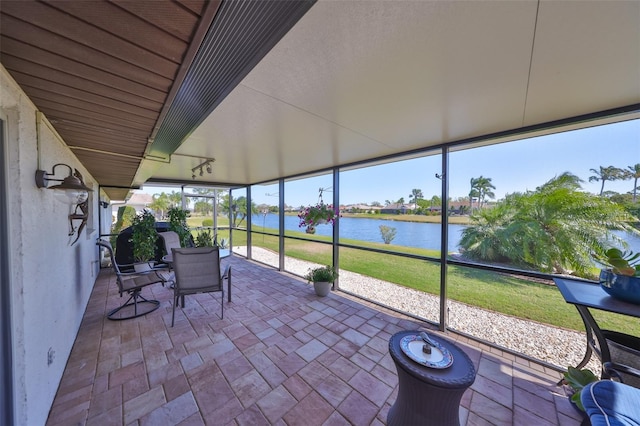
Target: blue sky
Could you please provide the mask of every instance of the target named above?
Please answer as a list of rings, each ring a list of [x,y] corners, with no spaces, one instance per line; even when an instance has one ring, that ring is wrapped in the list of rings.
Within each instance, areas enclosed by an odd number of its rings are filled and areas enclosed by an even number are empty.
[[[508,193],[533,189],[567,170],[584,180],[583,189],[593,193],[599,193],[601,183],[587,181],[593,174],[590,170],[605,166],[624,168],[640,163],[640,119],[567,132],[450,153],[450,196],[454,198],[468,195],[470,178],[482,176],[492,179],[496,200]],[[426,157],[341,173],[341,204],[395,201],[403,196],[407,202],[413,188],[421,189],[425,198],[440,194],[440,181],[435,178],[435,173],[441,173],[441,159],[439,155]],[[324,197],[324,202],[331,201],[331,177],[327,176],[285,183],[286,204],[293,206],[305,205],[318,201],[318,188],[329,188]],[[277,198],[270,194],[277,193],[277,186],[254,188],[252,195],[256,204],[277,204]],[[633,181],[607,182],[604,189],[624,193],[632,190]],[[162,188],[146,187],[143,192],[153,194],[163,192],[179,191],[179,188]]]

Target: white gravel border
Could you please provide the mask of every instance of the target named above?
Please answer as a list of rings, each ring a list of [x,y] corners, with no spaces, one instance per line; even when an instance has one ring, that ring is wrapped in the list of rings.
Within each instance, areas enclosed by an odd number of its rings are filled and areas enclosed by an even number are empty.
[[[486,310],[454,301],[448,301],[450,328],[551,364],[563,369],[569,366],[575,366],[582,360],[586,346],[586,337],[584,333],[560,328]],[[339,284],[341,289],[393,308],[438,323],[439,319],[440,302],[439,297],[395,284],[347,271],[341,270]],[[309,269],[320,265],[285,256],[285,268],[287,272],[302,276],[306,274]],[[278,254],[260,247],[252,247],[252,258],[260,262],[277,267],[279,259]],[[601,371],[595,354],[586,367],[597,373]],[[246,256],[246,246],[233,248],[234,253]],[[569,304],[566,309],[573,309]]]

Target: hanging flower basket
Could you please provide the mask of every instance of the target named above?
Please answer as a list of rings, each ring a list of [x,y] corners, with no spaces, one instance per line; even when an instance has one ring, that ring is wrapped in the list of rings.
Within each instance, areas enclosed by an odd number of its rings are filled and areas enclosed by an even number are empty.
[[[328,205],[323,203],[320,203],[314,206],[309,206],[300,211],[298,215],[300,220],[299,227],[310,228],[314,230],[317,225],[324,224],[333,224],[337,217],[338,216],[332,205]]]

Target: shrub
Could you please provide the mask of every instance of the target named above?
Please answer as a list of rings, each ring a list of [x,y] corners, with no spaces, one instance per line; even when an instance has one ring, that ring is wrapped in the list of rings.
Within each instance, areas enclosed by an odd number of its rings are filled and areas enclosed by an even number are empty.
[[[155,217],[150,211],[145,209],[142,213],[133,219],[132,230],[132,236],[130,241],[133,243],[133,256],[136,261],[141,262],[145,262],[154,258],[155,256],[158,235],[155,228]]]
[[[196,237],[195,242],[196,247],[213,247],[214,245],[213,236],[211,230],[207,229],[204,229],[199,231]]]
[[[390,244],[393,239],[395,238],[397,231],[398,230],[394,227],[389,227],[384,225],[380,225],[379,227],[382,238],[385,244]]]
[[[191,233],[187,224],[187,218],[189,215],[189,210],[182,209],[177,207],[172,207],[168,209],[169,225],[169,229],[177,233],[179,237],[180,241],[182,247],[188,247],[190,244]]]

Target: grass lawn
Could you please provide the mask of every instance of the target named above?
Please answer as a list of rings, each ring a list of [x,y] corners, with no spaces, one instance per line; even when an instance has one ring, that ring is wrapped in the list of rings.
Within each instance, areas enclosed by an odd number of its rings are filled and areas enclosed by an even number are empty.
[[[583,323],[576,309],[565,302],[557,288],[552,284],[546,284],[502,274],[465,267],[449,266],[448,277],[448,294],[450,299],[493,311],[559,327],[583,331]],[[437,263],[349,248],[340,247],[340,265],[342,269],[394,283],[435,295],[439,294],[440,267]],[[286,239],[285,244],[286,255],[303,260],[330,265],[332,257],[331,246],[309,241]],[[602,328],[615,330],[637,336],[640,335],[640,321],[623,316],[599,311],[593,314]],[[278,236],[255,234],[252,240],[254,246],[263,247],[278,252]],[[402,252],[437,258],[440,252],[415,248],[401,247]],[[358,241],[340,240],[344,243],[367,247],[390,249],[388,245]],[[246,245],[246,232],[233,231],[234,245]],[[285,235],[309,238],[304,232],[285,231]],[[330,237],[312,236],[313,240],[330,242]],[[223,226],[220,220],[218,226]]]

